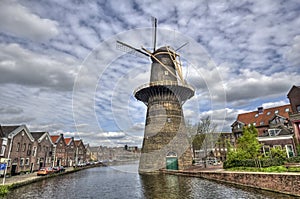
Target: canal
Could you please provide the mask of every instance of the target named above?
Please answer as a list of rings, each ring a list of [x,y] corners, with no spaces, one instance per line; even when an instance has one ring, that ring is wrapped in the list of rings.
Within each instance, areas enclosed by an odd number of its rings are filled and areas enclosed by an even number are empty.
[[[43,198],[47,199],[58,198],[76,198],[85,199],[89,198],[98,199],[116,199],[120,198],[125,199],[129,198],[156,199],[180,199],[185,198],[222,199],[226,198],[230,199],[271,198],[295,198],[280,194],[264,191],[259,191],[252,189],[242,189],[226,184],[222,184],[198,178],[169,175],[139,175],[137,172],[137,164],[128,164],[124,165],[105,167],[96,167],[69,174],[48,179],[18,188],[9,193],[6,197],[14,199],[21,198]]]

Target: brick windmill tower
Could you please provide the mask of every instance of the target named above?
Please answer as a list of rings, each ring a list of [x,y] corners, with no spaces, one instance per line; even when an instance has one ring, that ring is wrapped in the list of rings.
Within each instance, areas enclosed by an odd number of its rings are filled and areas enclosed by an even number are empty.
[[[192,164],[192,157],[182,109],[183,104],[194,95],[194,89],[186,83],[183,78],[180,57],[177,51],[188,43],[186,43],[175,50],[168,46],[164,46],[156,49],[157,18],[153,18],[153,44],[153,53],[144,48],[138,49],[117,40],[117,48],[128,51],[140,53],[151,58],[151,74],[149,83],[141,86],[134,91],[134,95],[137,100],[141,101],[147,106],[147,110],[143,142],[139,167],[139,173],[147,173],[156,172],[160,169],[170,169],[174,170],[186,168]]]

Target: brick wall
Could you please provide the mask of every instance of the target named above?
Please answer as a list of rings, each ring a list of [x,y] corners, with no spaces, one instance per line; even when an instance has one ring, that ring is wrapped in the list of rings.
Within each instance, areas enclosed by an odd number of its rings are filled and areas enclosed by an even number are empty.
[[[290,194],[300,196],[300,175],[293,173],[265,173],[253,172],[249,173],[243,172],[211,172],[213,171],[205,172],[187,171],[177,172],[167,171],[163,171],[164,173],[168,173],[172,174],[189,176],[200,177],[207,179],[225,182],[230,183],[237,184],[245,186],[268,190],[277,192]]]

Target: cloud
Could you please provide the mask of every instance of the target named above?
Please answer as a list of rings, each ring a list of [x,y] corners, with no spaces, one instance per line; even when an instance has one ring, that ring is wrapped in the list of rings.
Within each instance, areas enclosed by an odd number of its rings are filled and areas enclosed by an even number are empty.
[[[291,1],[284,3],[270,0],[262,1],[224,1],[178,2],[166,1],[155,4],[150,1],[105,2],[100,0],[91,2],[55,0],[44,3],[33,1],[12,1],[4,0],[0,6],[0,114],[1,122],[25,123],[34,129],[48,129],[52,133],[64,133],[68,136],[79,137],[92,144],[115,145],[127,143],[137,143],[141,144],[147,107],[133,97],[133,91],[139,86],[149,81],[150,64],[149,59],[138,58],[118,51],[115,46],[116,38],[138,48],[142,45],[150,49],[152,48],[152,34],[150,16],[156,16],[158,20],[157,46],[169,45],[175,48],[188,41],[189,45],[179,51],[184,64],[183,69],[188,82],[196,89],[195,96],[184,104],[183,109],[186,119],[195,122],[208,115],[213,116],[215,122],[226,131],[230,131],[230,126],[240,112],[253,110],[262,105],[271,106],[287,102],[286,95],[292,85],[299,85],[299,39],[300,31],[299,2]],[[76,79],[73,96],[71,92],[74,84]],[[79,70],[79,63],[84,60],[81,66]]]
[[[48,56],[34,52],[24,48],[18,44],[14,43],[10,44],[0,44],[0,84],[5,84],[9,83],[32,86],[35,87],[42,87],[49,88],[57,90],[70,90],[73,88],[73,84],[76,64],[75,60],[66,58],[62,59],[55,57]]]
[[[5,106],[1,106],[3,107],[0,107],[0,114],[21,114],[23,111],[23,109],[18,107]]]
[[[23,6],[19,4],[14,0],[12,1],[8,0],[4,0],[4,2],[2,1],[0,5],[0,31],[6,33],[19,37],[25,38],[36,41],[42,41],[47,40],[55,36],[59,33],[58,28],[58,23],[55,21],[47,19],[42,19],[37,15],[32,13],[28,8]]]
[[[286,56],[289,62],[291,62],[293,68],[297,69],[298,70],[299,70],[300,62],[300,56],[299,58],[300,50],[300,35],[298,35],[294,37],[293,40],[292,46],[291,46],[289,51],[286,54]]]

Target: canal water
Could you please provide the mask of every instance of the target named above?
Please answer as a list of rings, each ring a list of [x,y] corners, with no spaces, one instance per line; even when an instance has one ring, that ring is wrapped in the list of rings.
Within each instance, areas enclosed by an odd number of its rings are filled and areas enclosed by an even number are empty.
[[[222,199],[244,199],[259,198],[263,199],[270,198],[294,198],[285,195],[264,191],[259,191],[252,189],[242,189],[226,184],[222,184],[198,178],[170,175],[139,175],[137,172],[137,164],[129,164],[125,165],[104,167],[96,167],[69,174],[48,179],[18,188],[9,193],[5,198],[19,199],[26,198],[43,198],[48,199],[57,198],[61,199],[68,198],[74,199],[78,198],[83,199],[120,199],[118,198],[127,199],[141,198],[144,199],[181,199],[185,198]]]

